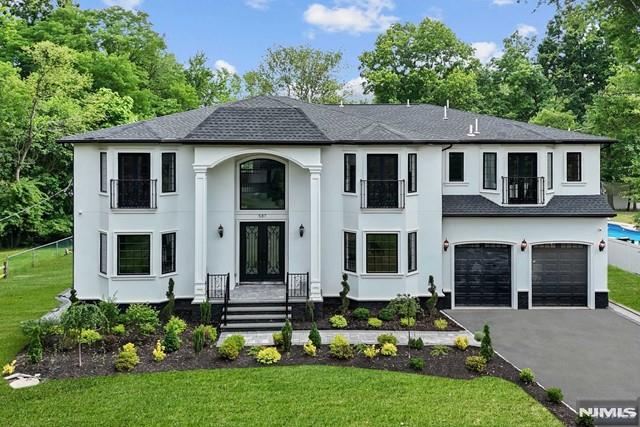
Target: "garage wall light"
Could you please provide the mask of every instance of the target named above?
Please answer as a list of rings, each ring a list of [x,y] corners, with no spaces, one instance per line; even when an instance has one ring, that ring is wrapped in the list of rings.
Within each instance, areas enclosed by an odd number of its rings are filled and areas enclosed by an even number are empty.
[[[599,251],[601,252],[605,249],[606,245],[606,243],[604,239],[603,238],[600,242],[598,248],[599,246]]]
[[[449,241],[446,238],[443,243],[443,250],[446,252],[448,249],[450,245]]]
[[[520,246],[522,252],[524,252],[527,248],[528,244],[525,239],[523,239]]]
[[[301,224],[299,228],[299,233],[300,237],[304,237],[305,227]]]
[[[218,232],[219,237],[222,238],[224,234],[224,229],[222,225],[220,224],[217,230]]]

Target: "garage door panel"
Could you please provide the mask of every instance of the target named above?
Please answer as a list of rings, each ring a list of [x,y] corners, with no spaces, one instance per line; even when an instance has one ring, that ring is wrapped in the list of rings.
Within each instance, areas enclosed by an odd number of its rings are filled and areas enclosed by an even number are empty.
[[[479,244],[456,245],[454,266],[455,274],[455,306],[511,306],[511,248],[507,245]]]
[[[587,306],[588,281],[588,247],[584,245],[562,244],[535,245],[532,250],[532,305],[537,306]]]

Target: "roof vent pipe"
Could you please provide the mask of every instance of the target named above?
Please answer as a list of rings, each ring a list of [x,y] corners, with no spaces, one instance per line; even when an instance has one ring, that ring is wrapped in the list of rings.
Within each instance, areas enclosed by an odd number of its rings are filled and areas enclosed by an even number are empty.
[[[406,104],[407,107],[410,107],[410,101],[411,100],[407,99]]]
[[[466,135],[470,137],[474,137],[475,135],[473,131],[473,124],[469,125],[469,133]]]
[[[480,133],[479,131],[479,127],[478,123],[479,121],[477,117],[475,120],[475,129],[473,133],[475,134],[479,134]]]
[[[447,99],[446,104],[447,109],[451,108],[450,107],[449,103],[449,99]]]
[[[340,100],[340,104],[339,107],[342,108],[344,107],[343,100]]]
[[[447,106],[444,106],[444,115],[443,120],[448,120],[447,110],[448,110]]]

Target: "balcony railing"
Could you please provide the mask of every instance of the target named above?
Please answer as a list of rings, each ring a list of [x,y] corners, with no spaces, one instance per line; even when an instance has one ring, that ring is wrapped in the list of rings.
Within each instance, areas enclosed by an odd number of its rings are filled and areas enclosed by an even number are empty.
[[[361,208],[366,209],[390,209],[388,208],[404,209],[405,205],[405,184],[404,180],[361,180]]]
[[[544,177],[502,177],[502,198],[503,204],[507,204],[511,205],[516,204],[545,204],[545,188]]]
[[[111,208],[116,209],[156,209],[157,205],[157,192],[156,188],[157,180],[141,179],[113,179],[111,182]]]

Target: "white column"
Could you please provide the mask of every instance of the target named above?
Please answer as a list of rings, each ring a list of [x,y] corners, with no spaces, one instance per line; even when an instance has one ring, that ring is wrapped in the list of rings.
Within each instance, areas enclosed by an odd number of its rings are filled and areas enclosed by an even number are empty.
[[[200,166],[194,166],[195,178],[195,207],[194,240],[195,244],[194,261],[194,298],[193,303],[200,303],[206,301],[206,286],[207,264],[207,168]]]
[[[310,253],[311,257],[310,264],[310,300],[315,301],[322,301],[321,284],[321,171],[322,167],[313,167],[309,168],[310,174]]]

